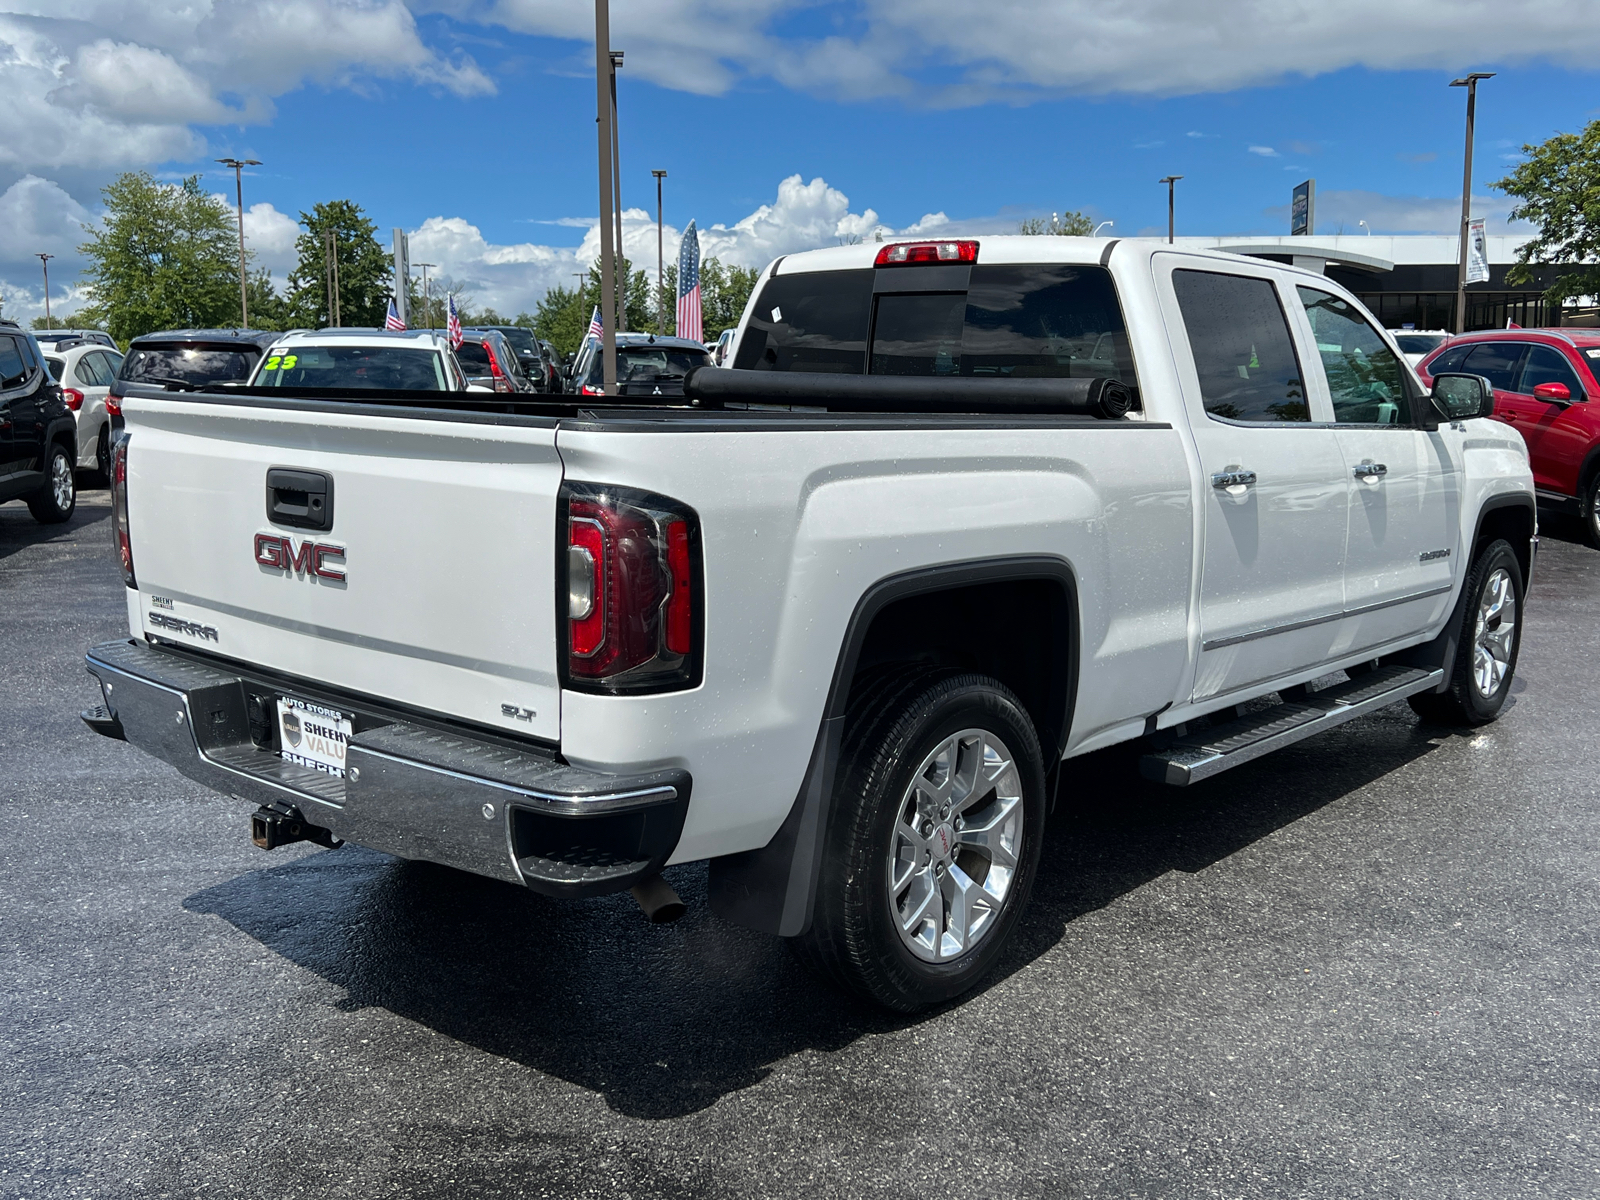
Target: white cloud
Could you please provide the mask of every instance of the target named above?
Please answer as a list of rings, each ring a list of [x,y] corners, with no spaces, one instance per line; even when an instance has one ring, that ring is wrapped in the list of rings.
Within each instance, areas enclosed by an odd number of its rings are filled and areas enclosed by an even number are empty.
[[[838,16],[850,34],[805,38],[773,33],[788,16],[811,7],[805,0],[657,0],[649,4],[616,4],[612,13],[613,44],[627,46],[627,74],[698,94],[721,94],[742,78],[766,78],[819,95],[848,99],[903,95],[942,105],[1025,100],[1037,94],[1187,94],[1227,90],[1349,68],[1455,70],[1484,58],[1483,29],[1494,29],[1494,61],[1512,63],[1540,59],[1588,69],[1600,51],[1600,31],[1590,0],[1357,0],[1334,6],[1235,0],[984,0],[860,0]],[[592,44],[593,16],[586,5],[560,0],[414,0],[417,4],[473,21]],[[574,53],[573,70],[587,70],[584,53]],[[943,83],[927,80],[954,71]]]
[[[1268,158],[1275,158],[1280,157],[1279,151],[1271,147],[1256,145],[1250,145],[1247,149],[1250,154]]]
[[[295,242],[302,229],[296,219],[275,209],[272,204],[264,202],[250,205],[245,209],[244,224],[246,244],[253,253],[256,268],[270,270],[280,288],[296,261]],[[218,194],[218,198],[234,210],[226,196]]]
[[[492,81],[465,55],[444,56],[424,44],[410,10],[399,0],[200,0],[180,6],[155,0],[8,0],[8,11],[0,14],[0,94],[7,99],[8,133],[0,143],[0,165],[22,170],[56,167],[102,170],[197,158],[206,152],[205,140],[190,127],[196,124],[255,124],[271,119],[273,97],[310,82],[333,86],[358,86],[370,79],[397,79],[469,96],[495,90]]]
[[[54,182],[29,174],[14,183],[0,196],[0,264],[21,264],[42,251],[72,262],[78,259],[77,247],[84,239],[84,229],[91,219],[88,211]]]

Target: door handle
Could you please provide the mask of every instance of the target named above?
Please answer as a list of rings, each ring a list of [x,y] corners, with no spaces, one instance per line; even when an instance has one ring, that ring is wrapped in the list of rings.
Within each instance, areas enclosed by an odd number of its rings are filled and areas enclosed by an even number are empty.
[[[1352,471],[1355,477],[1369,482],[1387,474],[1387,468],[1385,464],[1375,463],[1368,460],[1355,466]]]
[[[1216,472],[1211,477],[1213,487],[1219,489],[1225,489],[1236,486],[1248,486],[1257,483],[1257,476],[1254,471],[1237,469],[1233,470]]]

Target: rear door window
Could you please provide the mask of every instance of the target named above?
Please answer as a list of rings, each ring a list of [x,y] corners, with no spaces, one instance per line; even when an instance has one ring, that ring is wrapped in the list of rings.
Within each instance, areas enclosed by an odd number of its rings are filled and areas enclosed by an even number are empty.
[[[1471,349],[1459,371],[1482,376],[1488,379],[1492,387],[1498,391],[1515,391],[1525,347],[1522,343],[1497,341],[1476,344]]]
[[[1203,406],[1210,416],[1224,420],[1257,423],[1307,422],[1311,419],[1302,372],[1276,288],[1270,280],[1213,272],[1174,270],[1172,280],[1199,379]]]

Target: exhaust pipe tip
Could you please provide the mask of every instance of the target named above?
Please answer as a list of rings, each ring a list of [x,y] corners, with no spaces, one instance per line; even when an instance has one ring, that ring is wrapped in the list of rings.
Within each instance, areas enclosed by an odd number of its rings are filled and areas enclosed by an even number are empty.
[[[686,913],[686,906],[671,886],[658,874],[641,881],[632,887],[631,893],[650,923],[662,924],[676,922]]]

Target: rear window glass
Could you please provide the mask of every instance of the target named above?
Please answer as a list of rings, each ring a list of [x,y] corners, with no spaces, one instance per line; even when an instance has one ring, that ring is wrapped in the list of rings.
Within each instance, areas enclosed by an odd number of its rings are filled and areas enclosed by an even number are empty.
[[[303,346],[286,348],[269,356],[263,363],[256,386],[331,389],[341,388],[410,391],[448,390],[439,355],[430,350],[381,346],[374,347]]]
[[[488,352],[484,343],[465,340],[456,350],[456,357],[468,375],[491,375],[491,370]]]
[[[682,348],[651,346],[619,347],[617,353],[617,373],[619,383],[669,382],[681,380],[692,367],[709,364],[709,355],[705,352]],[[592,387],[599,387],[602,383],[603,362],[601,355],[595,354],[592,358],[586,382]]]
[[[735,366],[747,369],[863,374],[864,370],[874,273],[872,269],[781,274],[768,280],[752,310]]]
[[[232,349],[213,349],[190,347],[134,347],[124,360],[118,378],[126,382],[159,384],[175,382],[181,384],[198,386],[222,381],[247,379],[258,357],[254,352]]]
[[[1427,370],[1431,374],[1460,371],[1462,362],[1472,346],[1455,346],[1444,351],[1425,365]]]
[[[734,365],[741,368],[905,375],[955,375],[985,377],[1110,377],[1136,388],[1137,382],[1121,310],[1109,272],[1096,266],[1053,264],[979,264],[973,267],[966,293],[888,292],[873,294],[874,270],[816,272],[771,278],[756,301]],[[904,268],[906,284],[915,284],[914,268]]]
[[[539,350],[537,341],[530,329],[519,327],[500,328],[498,331],[519,354],[526,353],[538,354]]]
[[[18,339],[7,336],[0,336],[0,387],[9,388],[19,386],[25,380],[27,368],[18,345]]]
[[[1407,354],[1428,354],[1445,340],[1442,335],[1425,335],[1400,333],[1395,335],[1396,342],[1401,352]]]
[[[45,363],[53,378],[58,382],[62,381],[66,365],[64,359],[46,355]]]

